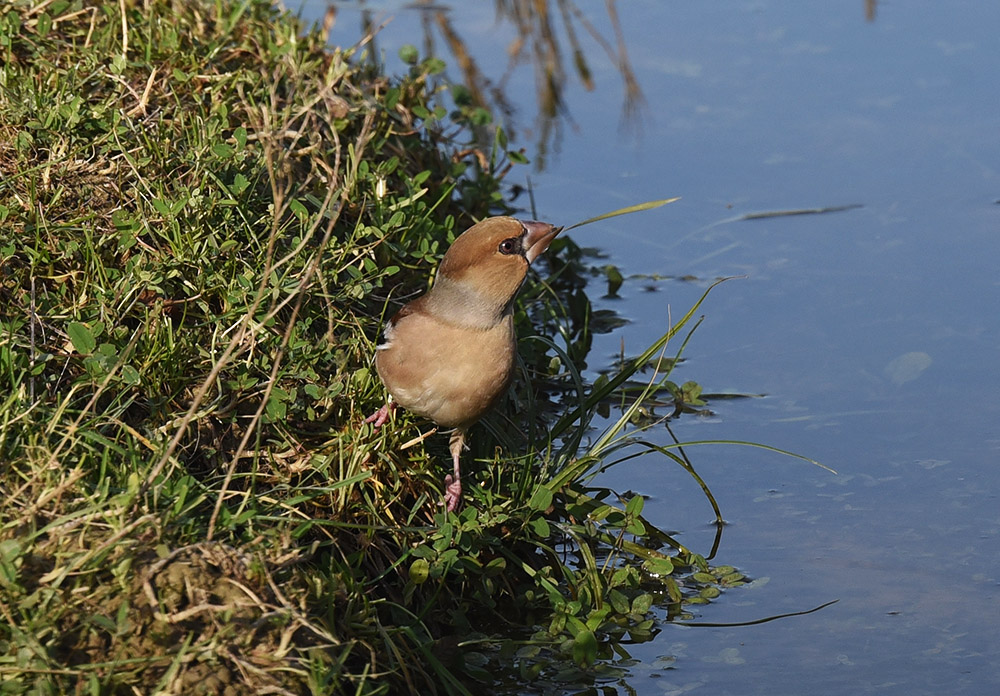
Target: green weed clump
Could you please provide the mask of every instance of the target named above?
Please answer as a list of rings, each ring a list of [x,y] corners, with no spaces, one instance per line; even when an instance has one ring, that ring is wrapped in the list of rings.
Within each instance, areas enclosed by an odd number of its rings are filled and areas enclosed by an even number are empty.
[[[381,316],[426,287],[428,274],[454,236],[482,216],[507,211],[500,184],[513,159],[501,130],[486,151],[462,141],[482,112],[445,107],[440,61],[408,51],[409,73],[391,79],[359,47],[330,48],[323,33],[262,1],[13,2],[0,9],[0,679],[3,693],[420,693],[594,679],[626,653],[622,642],[654,635],[653,601],[675,617],[743,578],[731,568],[715,569],[642,519],[643,498],[586,486],[593,470],[653,448],[695,473],[678,449],[641,444],[633,434],[652,398],[667,394],[680,412],[685,392],[658,373],[643,386],[625,382],[657,356],[690,315],[615,376],[589,386],[579,377],[589,348],[591,316],[580,249],[564,238],[553,245],[546,278],[535,278],[522,296],[518,319],[558,338],[524,342],[524,374],[505,411],[524,414],[511,426],[498,417],[478,434],[468,502],[458,516],[439,511],[443,437],[414,438],[424,424],[402,415],[376,435],[360,421],[385,398],[369,364]],[[611,402],[621,409],[618,424],[590,443],[587,423]],[[544,395],[564,392],[558,411]]]

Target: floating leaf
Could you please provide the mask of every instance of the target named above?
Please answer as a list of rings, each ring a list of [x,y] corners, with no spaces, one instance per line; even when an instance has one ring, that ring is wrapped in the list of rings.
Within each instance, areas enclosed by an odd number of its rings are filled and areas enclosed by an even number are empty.
[[[672,561],[668,558],[648,558],[643,564],[643,568],[649,572],[656,575],[669,575],[673,573],[674,567]]]

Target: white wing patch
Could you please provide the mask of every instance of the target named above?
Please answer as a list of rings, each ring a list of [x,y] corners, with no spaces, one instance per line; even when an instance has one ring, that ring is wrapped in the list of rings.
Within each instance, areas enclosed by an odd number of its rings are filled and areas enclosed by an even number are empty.
[[[376,351],[386,350],[392,347],[392,337],[395,331],[394,323],[390,320],[385,323],[383,329],[380,340],[376,346]]]

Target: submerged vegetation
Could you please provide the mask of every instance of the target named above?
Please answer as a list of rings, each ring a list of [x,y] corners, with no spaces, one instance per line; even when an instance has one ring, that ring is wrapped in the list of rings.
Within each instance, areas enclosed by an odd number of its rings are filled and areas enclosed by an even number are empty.
[[[570,239],[556,239],[542,275],[531,280],[519,299],[520,336],[535,329],[548,337],[522,340],[522,375],[506,403],[476,437],[464,510],[446,515],[437,505],[446,438],[419,433],[427,424],[403,414],[376,434],[361,422],[385,398],[369,364],[380,320],[427,284],[427,275],[453,237],[482,216],[510,211],[502,180],[524,154],[510,149],[500,128],[487,151],[468,144],[469,126],[482,124],[482,108],[450,100],[439,59],[407,50],[408,73],[391,79],[358,47],[330,48],[322,29],[305,27],[264,0],[109,3],[57,0],[43,3],[15,1],[0,12],[0,576],[0,679],[5,693],[458,693],[519,683],[521,690],[612,677],[628,644],[655,635],[658,606],[674,619],[743,581],[739,571],[710,564],[644,520],[642,495],[592,486],[593,473],[649,451],[679,464],[714,501],[681,449],[643,442],[642,429],[702,405],[699,385],[668,380],[679,351],[668,339],[691,330],[695,307],[653,346],[591,385],[582,379],[592,328],[583,256]],[[591,419],[614,408],[620,417],[603,434],[590,431]]]

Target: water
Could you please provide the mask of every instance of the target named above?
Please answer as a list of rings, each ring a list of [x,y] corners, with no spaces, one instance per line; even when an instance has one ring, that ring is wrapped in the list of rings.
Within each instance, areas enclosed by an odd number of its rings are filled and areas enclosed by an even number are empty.
[[[708,3],[649,1],[618,4],[621,34],[644,103],[637,121],[625,119],[623,72],[578,20],[572,22],[596,87],[588,92],[573,70],[563,16],[550,7],[565,66],[564,115],[551,132],[544,130],[531,64],[512,69],[504,83],[519,141],[538,154],[532,181],[541,218],[564,224],[636,202],[677,195],[683,199],[669,207],[582,228],[573,234],[580,245],[601,247],[626,276],[658,273],[665,280],[628,279],[618,300],[599,300],[632,320],[622,332],[597,339],[591,364],[609,363],[624,337],[628,351],[636,354],[664,330],[669,310],[678,317],[717,276],[746,275],[714,289],[677,377],[699,381],[707,391],[765,393],[762,399],[713,402],[716,418],[681,420],[680,437],[748,439],[807,454],[839,471],[835,476],[805,463],[746,448],[704,447],[690,452],[729,520],[718,559],[759,579],[752,588],[731,591],[701,615],[704,621],[745,621],[840,600],[820,613],[750,627],[698,629],[667,625],[654,642],[629,648],[638,661],[626,683],[639,694],[795,694],[799,693],[984,694],[1000,689],[1000,406],[1000,279],[1000,111],[996,110],[1000,4],[977,1],[882,3],[869,22],[865,3],[734,1]],[[646,513],[697,551],[712,548],[711,510],[687,475],[652,455],[618,468],[615,480],[651,496]],[[487,75],[498,83],[507,71],[507,48],[518,33],[486,3],[469,3],[445,15]],[[376,16],[395,18],[378,40],[391,67],[401,43],[424,44],[420,12],[398,3],[369,4]],[[580,4],[579,10],[612,48],[617,42],[603,2]],[[745,213],[862,204],[837,213],[739,221]],[[341,4],[333,41],[356,41],[359,12]],[[439,32],[433,49],[457,72]],[[326,5],[306,3],[305,14],[320,17]]]

